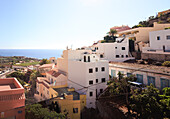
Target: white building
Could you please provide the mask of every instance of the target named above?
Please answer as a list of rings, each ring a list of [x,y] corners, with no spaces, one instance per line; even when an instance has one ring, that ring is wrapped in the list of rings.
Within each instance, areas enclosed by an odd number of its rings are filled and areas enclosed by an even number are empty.
[[[97,54],[98,58],[99,56],[101,60],[102,59],[110,61],[122,62],[130,59],[134,59],[133,58],[130,53],[129,50],[129,38],[127,37],[119,37],[121,38],[117,38],[116,41],[117,42],[111,43],[98,43],[94,45],[91,47],[93,52]]]
[[[109,70],[108,61],[106,60],[100,60],[96,54],[93,54],[91,50],[67,50],[63,51],[63,57],[57,59],[57,66],[58,70],[65,72],[68,78],[68,86],[70,87],[74,87],[77,92],[86,94],[86,105],[89,109],[91,107],[95,108],[95,103],[97,95],[98,95],[105,90],[107,80],[109,80]]]
[[[150,32],[149,35],[150,47],[145,47],[143,48],[143,52],[145,52],[149,53],[149,52],[153,53],[153,52],[157,53],[161,53],[170,51],[170,29],[166,29],[168,30],[164,30],[154,31]]]
[[[133,63],[126,63],[114,62],[109,64],[109,73],[111,76],[112,77],[118,77],[118,73],[120,72],[126,76],[135,75],[137,79],[137,82],[147,85],[150,85],[152,83],[156,88],[161,89],[165,88],[166,87],[170,87],[170,68],[162,66],[157,66],[145,65]]]
[[[150,47],[143,47],[142,50],[142,59],[151,59],[159,61],[169,61],[170,59],[170,29],[165,30],[153,31],[149,33],[149,39]]]

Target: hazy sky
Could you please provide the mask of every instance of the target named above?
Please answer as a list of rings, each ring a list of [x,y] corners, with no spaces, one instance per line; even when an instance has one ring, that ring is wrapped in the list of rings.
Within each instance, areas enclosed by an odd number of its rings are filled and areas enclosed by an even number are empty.
[[[150,16],[155,16],[157,12],[169,9],[170,5],[170,0],[0,0],[0,49],[65,49],[67,45],[74,48],[91,45],[95,41],[103,39],[103,36],[108,32],[110,27],[122,25],[128,25],[131,27],[136,24],[142,20],[146,20]]]

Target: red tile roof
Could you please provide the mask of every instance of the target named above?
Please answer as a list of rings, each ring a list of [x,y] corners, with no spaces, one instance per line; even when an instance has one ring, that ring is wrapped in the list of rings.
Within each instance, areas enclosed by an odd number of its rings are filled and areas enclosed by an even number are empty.
[[[129,26],[116,26],[109,29],[114,29],[118,32],[119,32],[131,29]]]
[[[62,73],[57,72],[59,71],[53,70],[51,70],[48,72],[47,73],[55,77],[57,77]]]

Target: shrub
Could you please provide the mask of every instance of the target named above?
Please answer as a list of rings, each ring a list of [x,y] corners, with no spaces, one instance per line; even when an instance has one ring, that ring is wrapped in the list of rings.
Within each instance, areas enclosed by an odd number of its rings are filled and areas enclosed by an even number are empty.
[[[166,27],[168,28],[165,28],[165,30],[170,29],[170,27]]]
[[[170,67],[170,61],[166,61],[161,65],[165,66]]]

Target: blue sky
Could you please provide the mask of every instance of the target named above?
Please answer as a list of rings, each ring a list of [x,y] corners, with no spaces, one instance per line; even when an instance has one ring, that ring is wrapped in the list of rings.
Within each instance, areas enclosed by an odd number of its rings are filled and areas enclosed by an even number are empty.
[[[150,16],[155,16],[157,12],[169,9],[170,5],[170,0],[0,0],[0,49],[65,49],[66,46],[76,48],[78,47],[91,45],[95,41],[103,39],[103,36],[108,32],[111,27],[115,26],[124,25],[128,25],[131,27],[136,24],[142,20],[146,20]]]

